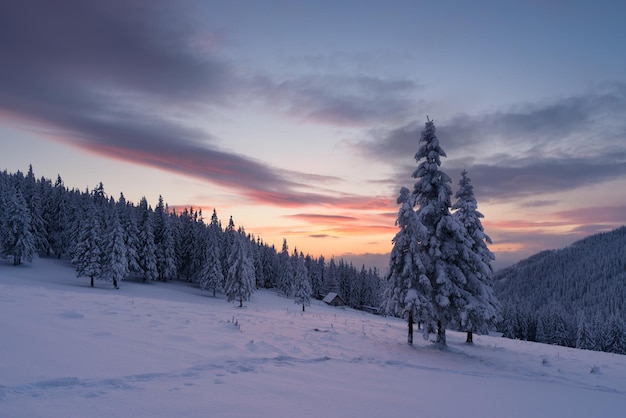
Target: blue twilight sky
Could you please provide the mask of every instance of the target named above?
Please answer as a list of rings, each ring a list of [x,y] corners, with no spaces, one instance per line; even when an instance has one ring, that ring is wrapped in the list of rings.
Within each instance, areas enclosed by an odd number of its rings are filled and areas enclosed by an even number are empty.
[[[338,256],[384,269],[395,231],[396,199],[400,186],[411,187],[419,136],[427,117],[434,118],[439,138],[448,156],[441,166],[457,183],[462,169],[468,170],[499,267],[543,249],[563,246],[587,235],[626,224],[626,2],[620,1],[186,1],[155,1],[5,0],[0,15],[0,142],[3,169],[26,171],[31,163],[36,175],[54,179],[60,173],[67,187],[92,188],[102,181],[108,194],[137,202],[144,195],[155,205],[160,193],[171,207],[203,207],[206,217],[214,207],[224,223],[232,215],[235,223],[279,247],[285,237],[291,247],[313,255]]]

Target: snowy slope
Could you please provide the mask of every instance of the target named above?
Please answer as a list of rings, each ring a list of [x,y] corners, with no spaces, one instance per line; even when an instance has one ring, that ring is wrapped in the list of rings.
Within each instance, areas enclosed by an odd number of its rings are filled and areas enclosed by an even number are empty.
[[[474,346],[464,345],[464,335],[450,332],[448,349],[442,351],[419,337],[414,348],[405,345],[406,324],[399,319],[379,317],[348,309],[328,307],[315,300],[305,313],[290,299],[280,297],[269,291],[256,292],[243,309],[226,302],[223,296],[215,298],[186,283],[145,283],[123,282],[119,291],[100,281],[92,290],[85,279],[77,279],[72,268],[62,261],[38,259],[31,264],[15,267],[3,261],[0,265],[0,417],[328,417],[622,417],[626,415],[626,356],[509,340],[495,337],[475,336]]]

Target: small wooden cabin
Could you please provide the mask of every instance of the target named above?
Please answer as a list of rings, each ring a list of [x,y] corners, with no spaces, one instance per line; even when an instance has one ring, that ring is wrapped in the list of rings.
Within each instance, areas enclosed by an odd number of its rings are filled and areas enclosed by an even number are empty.
[[[324,297],[323,302],[331,306],[344,306],[345,304],[341,296],[336,293],[332,292],[330,292]]]

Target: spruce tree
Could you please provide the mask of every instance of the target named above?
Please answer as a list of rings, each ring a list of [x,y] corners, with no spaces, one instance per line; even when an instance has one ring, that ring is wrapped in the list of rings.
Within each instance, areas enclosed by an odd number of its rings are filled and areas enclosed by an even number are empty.
[[[128,261],[126,257],[127,251],[124,239],[124,233],[114,203],[107,209],[108,213],[107,220],[107,229],[105,238],[104,251],[102,258],[103,263],[101,276],[104,280],[111,281],[114,287],[118,288],[120,280],[121,282],[129,272],[128,267]]]
[[[595,339],[592,328],[589,325],[584,314],[580,314],[578,322],[577,330],[576,343],[576,348],[588,350],[595,350]]]
[[[139,244],[139,249],[138,256],[139,264],[142,270],[143,280],[145,282],[149,280],[156,280],[158,277],[154,239],[152,219],[152,210],[148,205],[145,197],[142,197],[139,207],[141,219],[139,226],[139,234],[138,238]]]
[[[100,275],[101,271],[101,228],[100,224],[93,201],[89,198],[85,199],[76,242],[74,247],[72,263],[76,265],[77,277],[90,277],[90,286],[94,288],[94,279]]]
[[[325,261],[323,256],[321,256],[316,260],[311,257],[307,255],[307,267],[311,281],[312,293],[314,298],[319,299],[323,298],[322,290],[323,284],[323,273]]]
[[[302,311],[305,312],[305,306],[310,306],[311,292],[311,286],[308,271],[305,265],[305,260],[304,256],[301,252],[296,261],[294,277],[295,281],[294,291],[295,297],[294,304],[302,304]]]
[[[427,320],[433,316],[433,309],[430,295],[432,291],[430,280],[425,274],[426,270],[422,258],[420,237],[424,234],[413,209],[414,201],[407,188],[402,187],[397,202],[400,206],[396,223],[400,229],[392,240],[393,246],[390,256],[388,273],[386,277],[387,285],[384,296],[386,312],[406,319],[408,324],[408,334],[407,341],[409,345],[413,345],[413,327],[415,322]]]
[[[8,176],[6,172],[0,174],[0,258],[5,258],[4,249],[4,241],[6,233],[5,230],[5,216],[8,210],[8,196],[9,194],[7,190],[9,189],[7,182]]]
[[[124,232],[124,241],[126,252],[126,258],[128,265],[127,269],[129,273],[139,275],[143,273],[143,271],[139,263],[139,254],[140,250],[139,235],[140,235],[136,218],[136,208],[131,204],[127,202],[122,192],[121,194],[116,207],[121,226]]]
[[[155,252],[158,276],[159,280],[165,281],[168,278],[175,278],[177,274],[175,260],[175,255],[174,240],[168,212],[161,195],[159,195],[158,203],[155,209],[153,218],[154,222],[153,232],[154,234]]]
[[[13,257],[13,262],[14,266],[20,265],[24,261],[31,261],[36,253],[35,240],[32,234],[31,221],[31,215],[26,202],[18,186],[13,194],[9,193],[5,205],[7,209],[3,217],[3,224],[1,240],[2,253],[6,256]]]
[[[226,280],[225,291],[228,303],[239,299],[239,307],[243,307],[243,300],[249,300],[251,295],[255,290],[255,275],[253,262],[249,255],[249,250],[248,243],[244,235],[240,233],[235,233],[234,239],[228,261],[229,268]]]
[[[607,329],[605,334],[604,349],[603,351],[619,354],[626,354],[626,330],[624,324],[624,322],[619,314],[613,314],[609,320]]]
[[[66,190],[60,175],[58,175],[51,193],[49,201],[45,211],[47,226],[47,237],[50,247],[59,260],[62,256],[67,254],[70,245],[69,240],[69,223],[68,206],[66,194]]]
[[[292,260],[291,256],[289,255],[287,242],[284,238],[281,252],[279,255],[279,268],[277,281],[276,285],[279,292],[286,296],[290,296],[293,289],[294,279],[294,272]]]
[[[43,211],[42,196],[37,186],[37,181],[35,178],[32,165],[29,165],[29,170],[26,177],[24,178],[23,191],[23,196],[27,204],[30,215],[30,227],[36,250],[42,252],[46,253],[50,247],[47,239],[46,222],[43,217]]]
[[[215,209],[214,209],[210,224],[206,233],[206,237],[205,254],[203,258],[203,262],[198,280],[200,286],[202,290],[208,289],[212,290],[214,297],[217,291],[223,291],[224,278],[222,270],[222,266],[220,256],[221,252],[220,237],[222,232]]]
[[[225,286],[230,266],[229,262],[232,249],[235,244],[236,236],[236,231],[234,222],[232,216],[230,216],[228,225],[227,225],[222,236],[223,238],[221,242],[221,255],[223,274],[225,280],[224,285]]]
[[[489,236],[485,234],[481,221],[484,215],[478,211],[471,181],[464,169],[459,182],[459,189],[455,196],[458,200],[452,207],[455,217],[464,225],[468,241],[471,246],[469,255],[470,261],[465,264],[464,274],[466,278],[466,294],[468,298],[461,314],[460,328],[468,333],[466,342],[473,343],[472,333],[485,334],[494,327],[499,318],[501,306],[493,290],[493,270],[490,263],[496,258],[488,248],[487,244],[492,242]]]
[[[332,292],[337,293],[339,292],[338,275],[339,275],[338,270],[337,264],[333,256],[328,264],[323,275],[323,297],[325,297],[328,293]]]
[[[418,233],[419,244],[418,251],[424,269],[423,274],[430,282],[430,295],[422,293],[422,297],[429,297],[432,308],[432,315],[424,320],[428,327],[435,327],[437,331],[437,342],[446,346],[446,327],[451,324],[456,326],[470,297],[467,287],[466,272],[471,269],[472,262],[471,251],[471,244],[467,238],[467,234],[463,225],[450,211],[452,190],[450,177],[440,169],[442,157],[447,157],[437,138],[434,121],[428,120],[421,134],[420,146],[415,156],[418,166],[411,176],[416,179],[412,196],[417,206],[415,213],[419,224]]]
[[[277,283],[276,279],[278,270],[277,253],[275,248],[272,244],[272,246],[265,245],[262,250],[262,267],[263,275],[265,278],[264,288],[269,288],[276,287]]]

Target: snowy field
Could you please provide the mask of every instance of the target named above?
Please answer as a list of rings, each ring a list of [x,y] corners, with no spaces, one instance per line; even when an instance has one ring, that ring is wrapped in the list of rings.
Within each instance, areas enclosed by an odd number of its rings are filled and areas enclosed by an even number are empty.
[[[97,282],[94,290],[88,286],[88,279],[76,278],[71,265],[51,259],[37,259],[31,264],[15,267],[8,262],[0,261],[0,417],[455,417],[626,417],[626,356],[573,349],[476,335],[474,346],[467,346],[461,333],[449,332],[449,347],[442,351],[417,335],[415,347],[406,346],[406,324],[401,320],[376,316],[349,309],[333,308],[314,301],[304,314],[291,300],[277,296],[271,291],[258,291],[243,309],[185,283],[147,283],[123,282],[117,291],[109,283]]]

